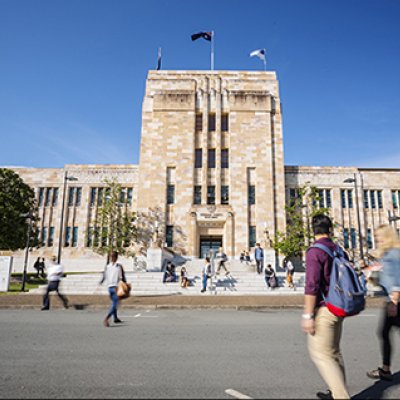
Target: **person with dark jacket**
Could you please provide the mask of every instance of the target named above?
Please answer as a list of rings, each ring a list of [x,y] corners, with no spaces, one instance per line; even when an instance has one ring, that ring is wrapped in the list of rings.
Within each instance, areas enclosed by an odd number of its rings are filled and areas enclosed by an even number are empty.
[[[328,392],[318,392],[317,397],[324,399],[350,399],[346,384],[344,364],[340,348],[340,342],[342,333],[343,317],[336,316],[329,311],[324,302],[324,297],[328,294],[333,261],[331,257],[321,249],[311,246],[308,250],[306,256],[306,275],[304,309],[302,317],[302,329],[308,336],[308,348],[310,356],[321,376],[329,388]],[[312,225],[315,237],[315,244],[323,244],[333,252],[336,248],[336,244],[331,239],[332,223],[329,217],[324,215],[317,215],[312,218]]]

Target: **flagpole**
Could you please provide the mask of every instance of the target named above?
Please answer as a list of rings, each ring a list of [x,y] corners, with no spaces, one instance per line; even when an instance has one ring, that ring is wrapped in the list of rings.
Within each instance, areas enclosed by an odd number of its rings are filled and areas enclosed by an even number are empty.
[[[264,65],[264,71],[266,71],[266,50],[264,47],[264,61],[263,59]]]
[[[213,72],[214,68],[214,31],[211,31],[211,69]]]

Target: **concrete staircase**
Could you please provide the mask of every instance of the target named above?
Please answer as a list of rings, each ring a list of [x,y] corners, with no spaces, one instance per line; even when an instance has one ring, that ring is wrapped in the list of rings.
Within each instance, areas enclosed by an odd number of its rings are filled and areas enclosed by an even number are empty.
[[[201,269],[196,261],[191,265],[186,265],[188,272],[188,276],[192,281],[192,285],[187,288],[181,288],[179,282],[171,283],[162,283],[163,272],[126,272],[127,281],[132,283],[132,296],[177,295],[270,295],[302,294],[304,291],[304,273],[295,273],[294,280],[297,290],[290,289],[285,283],[285,274],[281,272],[277,274],[279,287],[273,290],[269,289],[265,282],[263,274],[259,275],[252,271],[237,271],[231,270],[230,276],[225,276],[225,271],[221,271],[220,275],[209,280],[206,293],[200,293],[201,287]],[[69,275],[63,279],[59,290],[67,295],[108,295],[107,286],[98,284],[101,278],[101,273],[92,273],[88,274],[83,274]],[[32,289],[29,293],[36,294],[43,294],[45,290],[46,286],[44,285],[36,289]],[[180,271],[177,267],[178,276]]]

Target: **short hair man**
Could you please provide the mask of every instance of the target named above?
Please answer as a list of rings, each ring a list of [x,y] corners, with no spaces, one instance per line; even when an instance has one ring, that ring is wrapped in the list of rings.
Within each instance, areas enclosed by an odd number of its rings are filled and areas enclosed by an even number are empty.
[[[346,386],[344,365],[340,347],[343,319],[332,314],[325,305],[324,298],[328,293],[333,259],[321,249],[310,246],[306,255],[306,277],[304,311],[302,318],[302,330],[308,334],[308,349],[311,358],[329,388],[328,392],[318,392],[317,397],[324,399],[350,399]],[[323,244],[334,252],[336,244],[331,240],[332,223],[329,217],[324,215],[315,215],[312,220],[312,225],[316,243]]]
[[[263,272],[264,254],[263,250],[261,247],[260,243],[256,243],[255,253],[255,257],[257,273],[260,274]]]

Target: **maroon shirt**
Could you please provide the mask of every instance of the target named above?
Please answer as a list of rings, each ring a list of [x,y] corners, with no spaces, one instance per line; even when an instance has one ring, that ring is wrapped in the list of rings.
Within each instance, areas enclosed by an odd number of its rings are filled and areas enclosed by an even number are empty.
[[[324,301],[322,296],[322,292],[325,296],[328,294],[330,278],[332,267],[332,258],[324,251],[318,248],[310,247],[306,254],[306,270],[305,295],[313,295],[317,297],[315,306],[320,307],[324,305]],[[322,238],[314,242],[327,246],[330,250],[334,251],[336,247],[335,243],[329,238]]]

